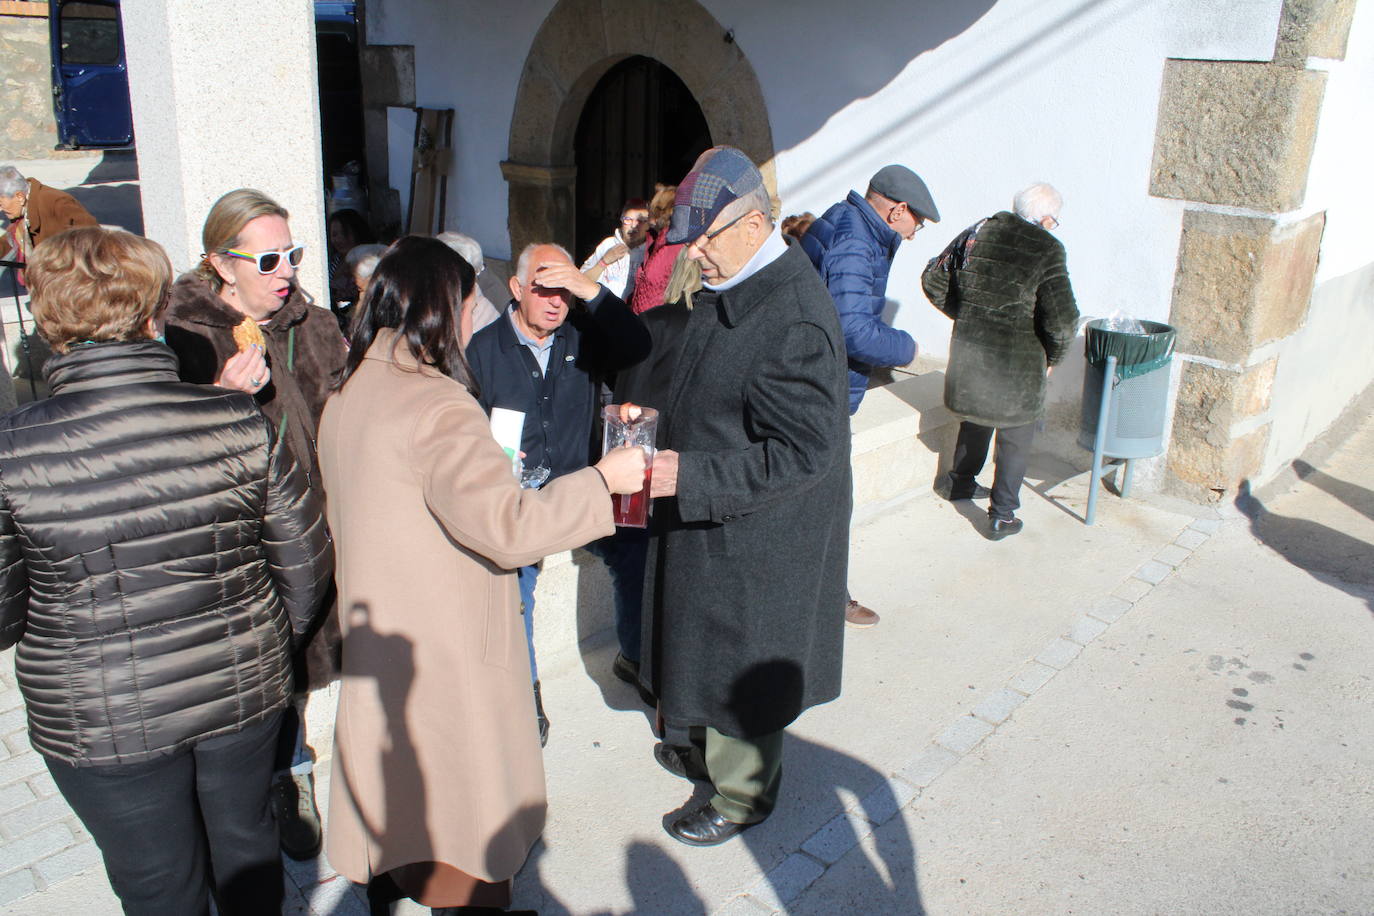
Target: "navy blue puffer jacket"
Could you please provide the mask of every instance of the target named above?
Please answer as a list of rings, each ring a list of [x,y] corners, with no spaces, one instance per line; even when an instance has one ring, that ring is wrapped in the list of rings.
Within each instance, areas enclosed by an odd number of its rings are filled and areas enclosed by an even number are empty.
[[[890,267],[902,237],[883,222],[859,193],[851,190],[846,200],[833,205],[813,223],[801,244],[829,290],[838,311],[848,357],[850,414],[856,413],[863,397],[873,368],[907,365],[916,356],[916,343],[908,333],[885,324],[882,319]]]

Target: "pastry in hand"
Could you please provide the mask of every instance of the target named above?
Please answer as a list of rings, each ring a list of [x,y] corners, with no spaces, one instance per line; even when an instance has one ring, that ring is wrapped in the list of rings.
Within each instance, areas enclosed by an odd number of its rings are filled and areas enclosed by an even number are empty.
[[[243,320],[233,328],[233,336],[237,347],[240,352],[245,351],[255,345],[265,350],[265,340],[257,321],[250,317],[246,316]]]

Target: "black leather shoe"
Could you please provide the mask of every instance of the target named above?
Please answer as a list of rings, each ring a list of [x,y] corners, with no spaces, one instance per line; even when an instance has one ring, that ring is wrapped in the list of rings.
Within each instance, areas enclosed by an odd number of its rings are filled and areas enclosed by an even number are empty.
[[[612,665],[612,673],[620,680],[634,687],[642,702],[649,707],[657,707],[657,698],[647,689],[643,686],[639,679],[639,664],[626,658],[623,654],[618,653]]]
[[[1010,519],[1002,519],[990,516],[989,538],[993,540],[1000,540],[1006,537],[1019,533],[1024,526],[1023,521],[1014,517]]]
[[[550,722],[543,709],[540,682],[535,680],[533,688],[536,711],[536,716],[541,748],[547,745]]]
[[[701,847],[714,846],[726,841],[754,825],[733,822],[726,819],[708,802],[673,822],[667,828],[667,833],[684,844]]]
[[[654,758],[666,771],[681,778],[696,781],[704,780],[706,776],[692,761],[693,748],[660,743],[654,747]]]
[[[958,501],[976,499],[986,499],[990,497],[992,491],[988,488],[975,483],[972,489],[965,487],[956,487],[952,483],[943,495],[949,501]]]

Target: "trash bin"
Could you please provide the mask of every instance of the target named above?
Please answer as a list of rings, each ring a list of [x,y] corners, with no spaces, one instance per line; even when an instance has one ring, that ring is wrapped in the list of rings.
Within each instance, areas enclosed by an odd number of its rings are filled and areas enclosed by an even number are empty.
[[[1103,457],[1121,459],[1152,457],[1162,452],[1169,384],[1168,366],[1173,355],[1176,332],[1170,325],[1151,321],[1139,321],[1143,334],[1107,328],[1105,319],[1088,322],[1085,331],[1085,345],[1087,364],[1082,387],[1082,419],[1079,443],[1091,452],[1095,446],[1107,356],[1117,356],[1102,452]]]

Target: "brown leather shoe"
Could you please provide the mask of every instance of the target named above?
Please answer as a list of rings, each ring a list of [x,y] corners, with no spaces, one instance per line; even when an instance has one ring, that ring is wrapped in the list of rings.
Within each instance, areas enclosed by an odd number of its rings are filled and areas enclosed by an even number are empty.
[[[847,625],[857,628],[867,628],[876,625],[881,617],[875,612],[851,598],[847,603],[845,609],[845,619]]]

